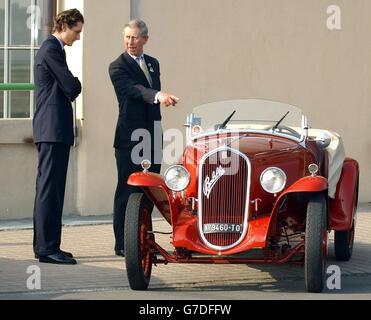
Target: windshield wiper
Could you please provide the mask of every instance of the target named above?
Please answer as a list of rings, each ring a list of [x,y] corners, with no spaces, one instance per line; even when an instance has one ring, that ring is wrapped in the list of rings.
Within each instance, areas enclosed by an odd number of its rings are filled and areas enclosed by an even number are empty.
[[[274,131],[281,123],[286,117],[289,113],[291,111],[287,111],[287,113],[273,126],[270,130]]]
[[[225,120],[218,128],[219,129],[225,129],[225,128],[227,124],[235,113],[236,111],[235,109]]]

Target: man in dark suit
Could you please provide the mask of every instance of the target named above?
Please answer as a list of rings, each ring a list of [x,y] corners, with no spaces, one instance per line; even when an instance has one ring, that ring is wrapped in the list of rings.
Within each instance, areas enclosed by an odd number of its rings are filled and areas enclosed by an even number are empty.
[[[35,58],[35,64],[34,68],[36,104],[33,126],[34,141],[37,147],[38,155],[38,169],[36,181],[36,191],[34,209],[34,250],[35,256],[40,262],[60,264],[77,264],[72,254],[61,250],[62,215],[70,147],[74,144],[73,121],[73,112],[71,102],[75,100],[81,91],[81,84],[78,78],[74,77],[68,68],[64,49],[65,45],[72,46],[75,40],[79,40],[84,21],[83,15],[76,9],[72,9],[57,14],[54,25],[54,33],[44,41]]]
[[[118,178],[114,201],[114,213],[113,224],[115,239],[115,253],[119,256],[124,256],[124,226],[126,205],[130,194],[134,192],[141,192],[141,190],[128,185],[127,180],[131,173],[141,170],[140,157],[136,152],[138,141],[135,136],[141,136],[144,138],[138,143],[143,145],[143,156],[152,162],[150,171],[159,173],[162,159],[162,138],[160,104],[167,106],[175,106],[179,99],[175,96],[161,91],[159,62],[154,58],[143,53],[143,48],[148,40],[148,29],[144,21],[136,19],[126,24],[123,31],[125,52],[109,65],[109,74],[116,93],[119,105],[119,112],[114,141],[115,154]],[[142,134],[144,130],[146,134]]]

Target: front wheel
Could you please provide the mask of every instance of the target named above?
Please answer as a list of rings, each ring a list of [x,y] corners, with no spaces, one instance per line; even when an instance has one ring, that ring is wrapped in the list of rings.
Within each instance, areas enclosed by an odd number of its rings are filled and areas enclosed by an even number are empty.
[[[326,199],[322,193],[318,193],[310,196],[307,207],[306,227],[305,236],[305,283],[308,292],[320,292],[323,290],[325,278],[325,262],[326,252],[327,228]]]
[[[151,278],[153,254],[150,249],[153,242],[152,226],[151,207],[147,198],[143,193],[134,193],[129,196],[125,218],[124,242],[125,248],[125,257],[127,273],[128,278],[131,289],[136,290],[147,290]]]

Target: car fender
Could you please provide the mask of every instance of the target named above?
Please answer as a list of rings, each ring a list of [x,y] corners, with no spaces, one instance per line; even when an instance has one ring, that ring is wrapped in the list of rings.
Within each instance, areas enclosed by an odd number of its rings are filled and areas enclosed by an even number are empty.
[[[324,191],[328,189],[328,183],[327,179],[322,176],[307,176],[298,180],[281,193],[278,198],[273,208],[272,213],[278,210],[279,207],[286,196],[291,193],[314,192],[320,192]]]
[[[329,226],[331,230],[342,231],[351,230],[353,223],[353,219],[356,212],[356,208],[358,200],[358,191],[359,169],[358,161],[350,158],[346,158],[343,164],[341,175],[336,188],[335,199],[330,199]]]
[[[270,229],[275,227],[276,216],[277,216],[279,209],[287,195],[294,193],[303,193],[322,192],[327,191],[328,187],[328,182],[326,178],[322,176],[306,176],[299,179],[280,194],[272,210],[269,225],[270,223]]]
[[[146,194],[154,204],[167,221],[171,223],[171,218],[177,211],[179,207],[177,203],[177,199],[173,197],[172,191],[167,187],[161,175],[156,173],[142,171],[144,172],[136,172],[130,175],[127,182],[129,185],[134,186],[141,187]]]

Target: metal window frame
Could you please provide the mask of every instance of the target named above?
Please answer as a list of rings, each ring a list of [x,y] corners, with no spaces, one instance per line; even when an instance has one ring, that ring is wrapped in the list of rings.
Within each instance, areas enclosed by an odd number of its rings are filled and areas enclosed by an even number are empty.
[[[4,0],[5,5],[4,20],[4,45],[0,47],[4,53],[4,73],[3,75],[4,83],[9,83],[10,71],[10,50],[28,50],[30,55],[30,73],[29,77],[30,83],[34,83],[34,77],[33,68],[34,64],[35,52],[41,47],[36,45],[35,33],[36,31],[36,27],[34,24],[31,28],[30,39],[30,45],[10,45],[10,25],[11,21],[10,10],[10,0]],[[10,93],[12,91],[5,90],[3,97],[3,118],[7,119],[11,118],[11,114]],[[29,93],[30,97],[29,114],[29,118],[33,118],[34,114],[34,91],[30,89]],[[31,0],[29,5],[37,6],[37,0]],[[55,8],[55,4],[54,2],[50,4],[54,7],[52,11],[54,14]],[[31,21],[33,22],[36,20],[32,16],[33,12],[31,12]]]
[[[4,0],[5,4],[4,19],[4,69],[4,83],[8,83],[9,75],[9,58],[8,60],[9,51],[8,46],[9,48],[9,24],[10,0]],[[9,104],[8,100],[9,92],[4,90],[4,94],[3,99],[4,99],[3,106],[3,118],[8,118],[8,104]]]

